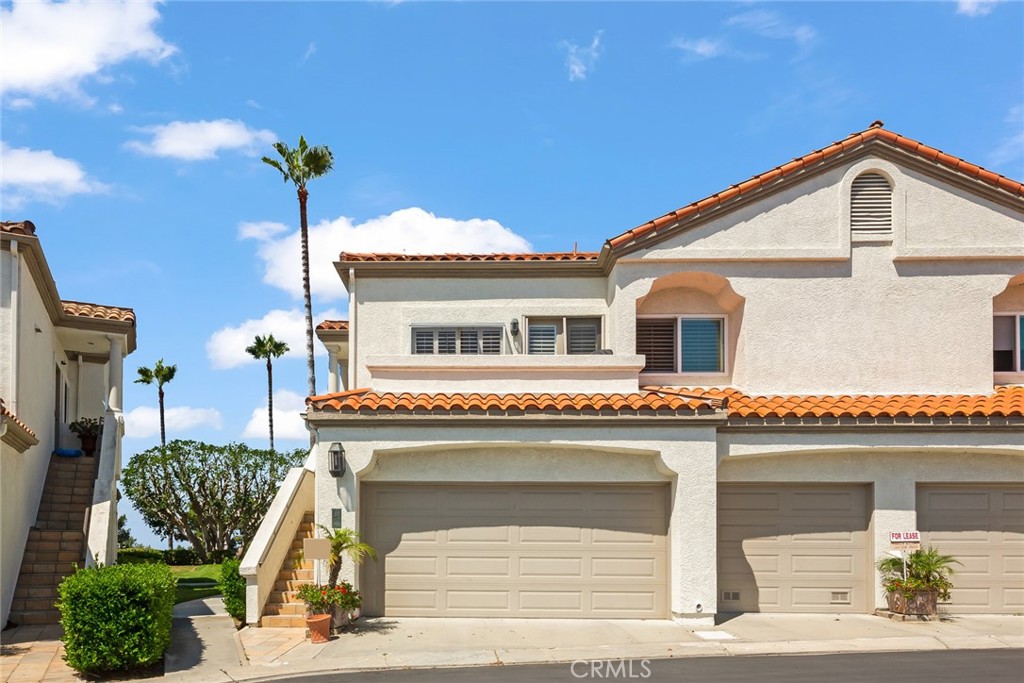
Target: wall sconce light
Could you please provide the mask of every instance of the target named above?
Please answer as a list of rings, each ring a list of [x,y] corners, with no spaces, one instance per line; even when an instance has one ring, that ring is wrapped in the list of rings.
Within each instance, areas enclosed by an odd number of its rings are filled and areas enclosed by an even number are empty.
[[[510,325],[510,332],[513,337],[518,337],[520,330],[519,323],[519,319],[512,319]]]
[[[332,476],[339,477],[343,476],[346,471],[345,449],[343,448],[342,444],[338,442],[333,442],[329,449],[329,471]]]

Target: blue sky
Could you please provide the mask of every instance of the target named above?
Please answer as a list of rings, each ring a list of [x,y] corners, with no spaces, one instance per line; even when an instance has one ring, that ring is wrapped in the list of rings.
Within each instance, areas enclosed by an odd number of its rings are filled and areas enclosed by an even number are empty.
[[[336,171],[309,186],[315,317],[345,316],[345,294],[331,266],[339,251],[496,251],[596,249],[611,236],[870,125],[872,121],[1017,179],[1024,178],[1024,4],[1018,2],[800,3],[390,3],[72,3],[1,2],[0,220],[33,220],[63,298],[134,307],[138,317],[138,350],[126,360],[126,377],[159,358],[178,365],[178,376],[167,388],[169,437],[265,444],[266,372],[243,353],[255,334],[270,332],[289,341],[294,353],[276,363],[276,435],[282,448],[305,444],[299,413],[305,387],[295,192],[258,158],[278,139],[294,145],[300,135],[335,152]],[[126,386],[127,454],[158,444],[154,387]],[[158,543],[133,513],[129,523],[138,538]],[[325,357],[318,364],[318,388],[325,390]]]

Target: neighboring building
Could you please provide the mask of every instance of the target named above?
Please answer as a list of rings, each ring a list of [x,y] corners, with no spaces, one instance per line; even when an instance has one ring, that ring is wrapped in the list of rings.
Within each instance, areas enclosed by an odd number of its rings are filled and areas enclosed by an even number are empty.
[[[123,359],[136,345],[135,315],[131,309],[61,300],[32,222],[0,222],[0,466],[0,624],[55,623],[57,614],[53,607],[56,583],[76,565],[86,565],[98,560],[108,565],[116,561],[116,482],[120,469],[120,446],[123,427],[121,404]],[[77,449],[81,443],[68,424],[81,417],[104,418],[103,432],[94,457],[67,458],[51,455],[58,448]]]
[[[318,437],[306,469],[290,473],[243,564],[250,581],[249,622],[287,609],[266,606],[286,549],[307,511],[323,524],[356,528],[381,556],[380,561],[342,569],[364,594],[364,614],[402,616],[675,618],[705,623],[721,612],[867,612],[885,604],[874,565],[890,549],[889,532],[913,530],[962,562],[949,610],[1018,614],[1024,607],[1024,185],[874,125],[868,129],[612,238],[599,253],[444,255],[342,254],[337,268],[350,297],[342,348],[340,323],[324,323],[319,335],[347,365],[346,381],[308,400],[307,421]]]

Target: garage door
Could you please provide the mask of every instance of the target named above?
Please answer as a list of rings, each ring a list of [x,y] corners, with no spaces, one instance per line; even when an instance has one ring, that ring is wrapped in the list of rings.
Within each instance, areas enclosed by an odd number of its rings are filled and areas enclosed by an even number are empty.
[[[746,485],[721,485],[719,489],[719,523],[718,562],[719,610],[723,612],[866,612],[869,593],[870,564],[868,549],[868,488],[862,485],[818,486]]]
[[[415,616],[651,618],[668,616],[667,486],[513,486],[366,484],[363,488],[362,516],[365,540],[376,548],[381,561],[364,563],[361,577],[365,612],[370,615]]]
[[[933,545],[943,553],[956,556],[963,565],[954,565],[953,589],[949,611],[964,613],[1024,613],[1024,486],[929,486],[918,486],[917,503],[918,523],[924,545]]]

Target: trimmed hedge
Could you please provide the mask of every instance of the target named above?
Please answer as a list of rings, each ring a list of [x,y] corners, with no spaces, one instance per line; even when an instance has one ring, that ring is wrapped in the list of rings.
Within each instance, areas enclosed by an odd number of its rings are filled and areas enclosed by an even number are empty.
[[[221,576],[220,583],[226,610],[232,617],[244,623],[246,615],[246,581],[239,573],[240,561],[236,559],[225,559],[221,565]]]
[[[163,560],[166,564],[174,566],[192,566],[201,564],[198,554],[190,547],[179,547],[172,550],[165,550],[162,552]]]
[[[71,668],[86,673],[130,670],[148,666],[159,661],[170,644],[172,613],[176,592],[176,580],[167,566],[162,564],[125,564],[79,570],[66,578],[59,586],[57,606],[61,613],[65,658]]]
[[[163,562],[163,551],[157,549],[145,547],[118,549],[117,560],[118,564],[151,564]]]

